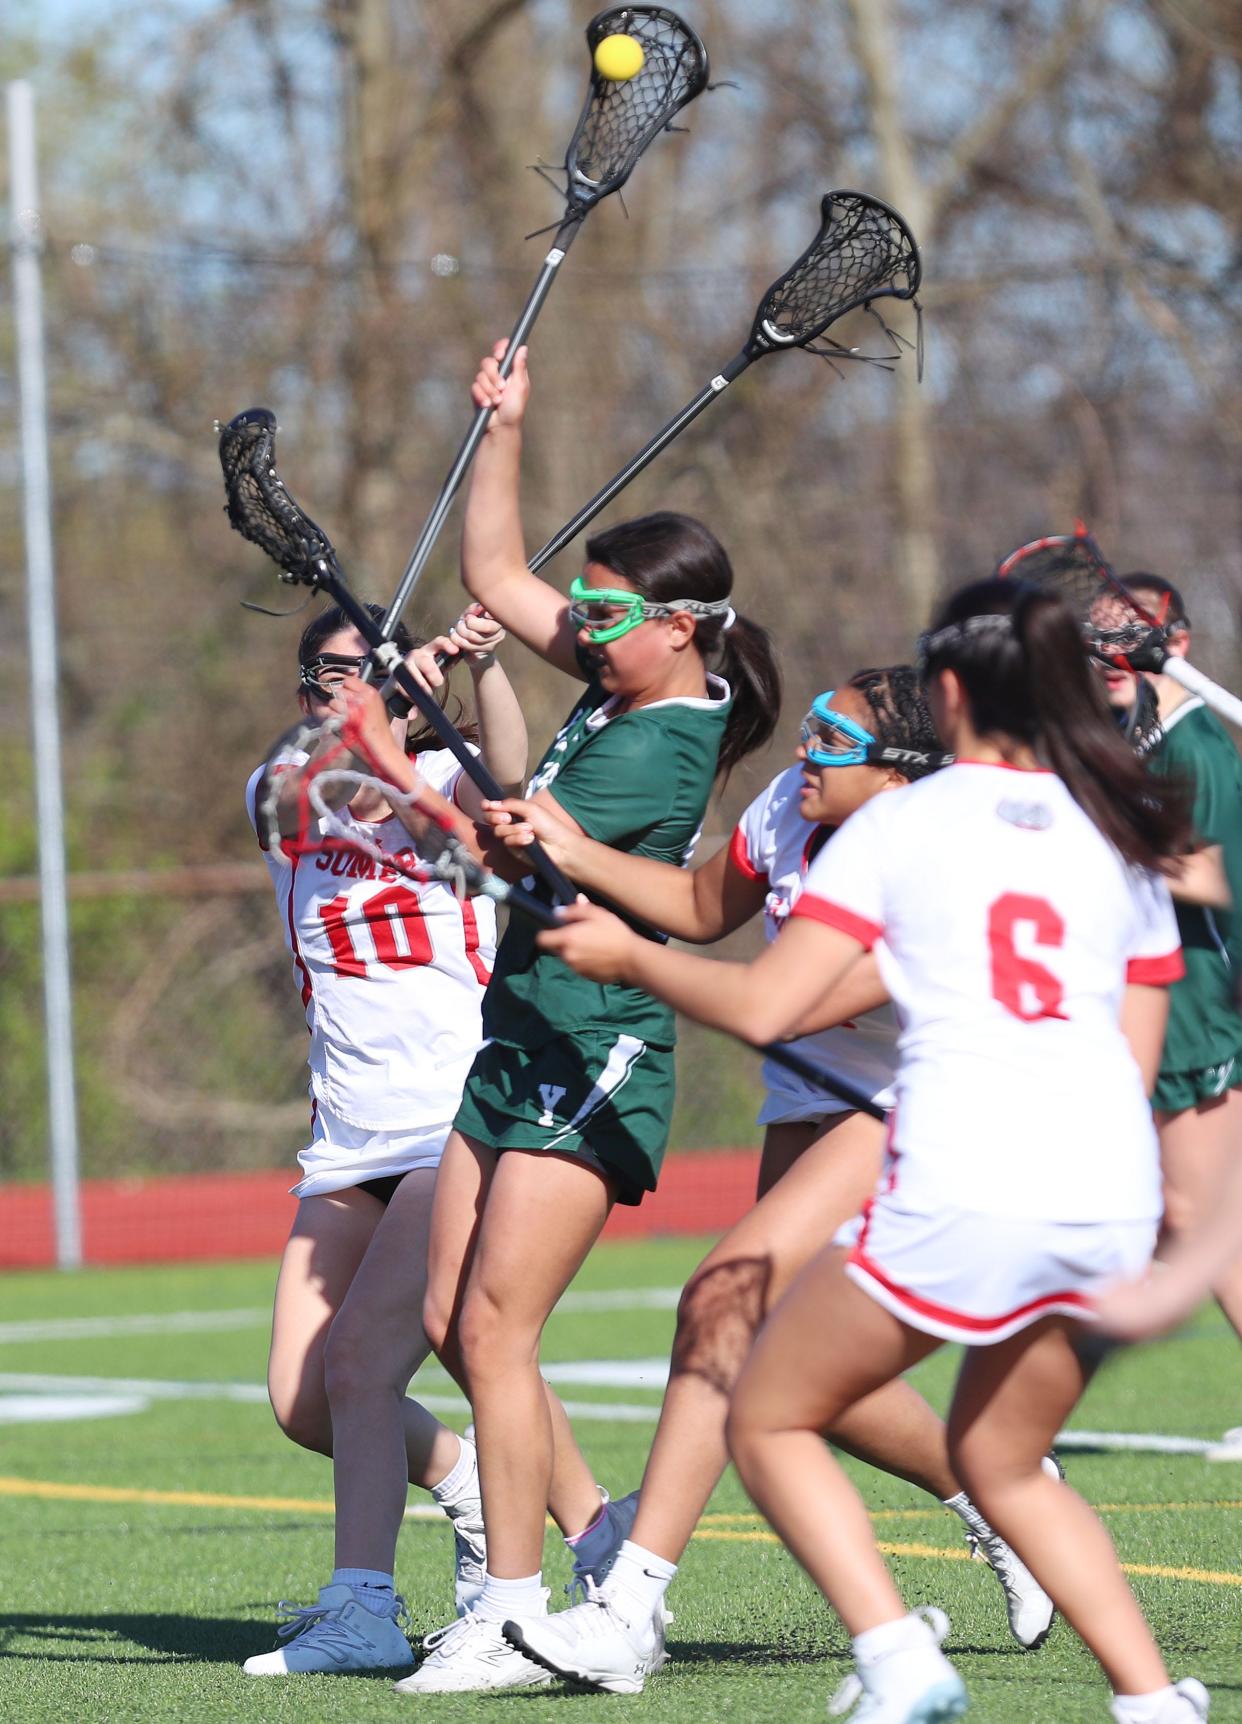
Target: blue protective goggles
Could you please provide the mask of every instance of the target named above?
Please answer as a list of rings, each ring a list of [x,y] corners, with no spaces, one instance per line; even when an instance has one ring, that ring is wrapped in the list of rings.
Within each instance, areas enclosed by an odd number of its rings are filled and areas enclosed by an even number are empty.
[[[831,690],[817,696],[802,722],[800,736],[807,760],[814,765],[822,767],[837,767],[869,763],[870,751],[877,746],[877,738],[855,721],[831,708],[828,704],[836,691]]]

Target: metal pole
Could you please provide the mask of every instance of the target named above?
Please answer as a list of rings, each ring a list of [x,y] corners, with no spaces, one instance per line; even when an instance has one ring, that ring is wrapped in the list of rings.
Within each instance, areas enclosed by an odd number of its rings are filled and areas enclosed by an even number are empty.
[[[53,554],[51,526],[41,269],[42,228],[38,204],[33,86],[21,79],[6,86],[11,193],[11,237],[22,448],[32,721],[39,859],[51,1164],[58,1266],[78,1268],[82,1258],[67,895],[66,891]]]

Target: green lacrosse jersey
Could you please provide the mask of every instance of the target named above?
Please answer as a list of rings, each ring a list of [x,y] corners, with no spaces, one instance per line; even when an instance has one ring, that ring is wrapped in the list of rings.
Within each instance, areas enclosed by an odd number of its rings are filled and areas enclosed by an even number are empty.
[[[696,841],[714,779],[731,700],[728,684],[709,674],[707,698],[674,698],[618,713],[618,699],[593,681],[551,744],[529,784],[528,796],[545,788],[589,836],[621,851],[679,865],[686,863]],[[502,940],[483,1008],[484,1034],[515,1045],[533,1047],[567,1031],[578,1033],[597,1025],[624,1031],[652,1045],[674,1045],[674,1012],[642,991],[614,984],[598,984],[578,976],[559,959],[535,949],[536,927],[527,919],[514,914]],[[551,900],[542,882],[534,889],[546,902]]]
[[[1229,912],[1175,903],[1187,974],[1170,988],[1170,1011],[1161,1066],[1162,1073],[1184,1073],[1222,1064],[1242,1051],[1242,1019],[1235,1000],[1242,944],[1242,763],[1230,736],[1197,696],[1184,701],[1163,722],[1163,739],[1151,756],[1152,770],[1187,783],[1193,788],[1192,824],[1198,843],[1221,846],[1225,870],[1235,908]]]

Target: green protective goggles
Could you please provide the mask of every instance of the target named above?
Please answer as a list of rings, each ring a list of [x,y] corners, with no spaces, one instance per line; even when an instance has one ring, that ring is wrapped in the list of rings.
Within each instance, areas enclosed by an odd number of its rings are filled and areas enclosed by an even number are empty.
[[[655,601],[631,590],[589,587],[581,576],[573,581],[570,590],[569,618],[577,630],[585,630],[589,644],[602,645],[614,641],[651,618],[669,616],[680,612],[703,618],[723,617],[726,630],[733,622],[733,613],[728,601]]]

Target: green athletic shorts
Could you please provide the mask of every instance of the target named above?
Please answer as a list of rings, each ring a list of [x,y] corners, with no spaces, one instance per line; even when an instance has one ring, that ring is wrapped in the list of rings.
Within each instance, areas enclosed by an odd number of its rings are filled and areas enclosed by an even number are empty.
[[[1202,1101],[1220,1098],[1233,1088],[1242,1086],[1242,1055],[1235,1055],[1222,1063],[1186,1072],[1161,1072],[1153,1092],[1152,1105],[1157,1112],[1177,1113],[1193,1107]]]
[[[495,1039],[484,1044],[473,1063],[454,1124],[460,1132],[496,1150],[516,1149],[547,1152],[576,1158],[606,1175],[615,1184],[619,1203],[636,1206],[647,1191],[654,1190],[666,1146],[675,1090],[673,1048],[648,1045],[639,1038],[609,1030],[589,1030],[579,1034],[564,1034],[530,1049]]]

